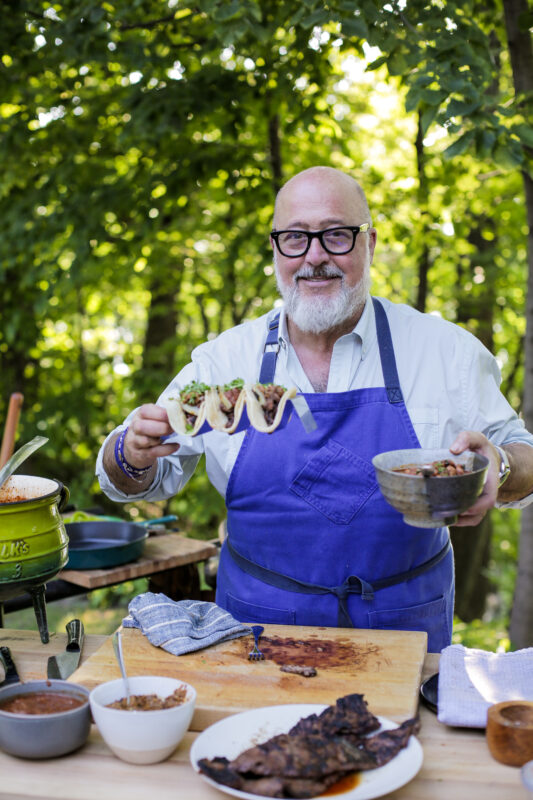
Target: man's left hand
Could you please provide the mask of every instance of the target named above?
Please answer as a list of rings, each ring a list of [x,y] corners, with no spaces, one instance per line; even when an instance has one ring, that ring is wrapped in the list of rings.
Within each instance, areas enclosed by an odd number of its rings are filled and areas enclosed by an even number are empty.
[[[488,458],[489,464],[486,480],[482,493],[474,504],[459,516],[455,526],[474,526],[479,524],[485,515],[496,504],[499,486],[500,455],[496,449],[482,433],[474,431],[462,431],[450,447],[450,451],[457,455],[468,449],[478,453]]]

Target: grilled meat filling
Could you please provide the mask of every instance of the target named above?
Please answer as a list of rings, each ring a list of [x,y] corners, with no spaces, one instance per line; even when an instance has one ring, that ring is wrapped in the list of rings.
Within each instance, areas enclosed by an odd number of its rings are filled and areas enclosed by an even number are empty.
[[[372,769],[387,763],[408,743],[409,737],[420,729],[418,719],[407,720],[399,728],[369,736],[366,735],[380,727],[378,719],[369,711],[362,695],[354,694],[338,699],[335,706],[329,707],[319,715],[315,714],[301,720],[286,734],[280,734],[245,751],[231,761],[225,758],[201,759],[199,763],[200,770],[215,781],[239,790],[264,796],[284,798],[308,798],[319,794],[350,772]]]
[[[253,388],[253,392],[260,404],[267,424],[271,425],[274,421],[279,403],[286,390],[285,387],[277,385],[272,384],[256,384]]]

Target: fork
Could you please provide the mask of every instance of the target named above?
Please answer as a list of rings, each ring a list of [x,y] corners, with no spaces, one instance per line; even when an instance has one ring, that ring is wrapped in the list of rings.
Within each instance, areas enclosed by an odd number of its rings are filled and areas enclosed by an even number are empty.
[[[263,653],[259,650],[258,643],[259,636],[261,635],[264,630],[264,627],[257,625],[250,627],[254,636],[254,645],[253,649],[249,652],[248,657],[249,660],[263,660],[265,657]]]

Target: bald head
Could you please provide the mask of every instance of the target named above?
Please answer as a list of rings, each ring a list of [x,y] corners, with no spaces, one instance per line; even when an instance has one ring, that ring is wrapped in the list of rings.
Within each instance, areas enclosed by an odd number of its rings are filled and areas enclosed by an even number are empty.
[[[345,209],[345,213],[350,213],[354,216],[351,224],[361,224],[365,222],[371,222],[370,213],[364,192],[359,184],[349,175],[339,170],[325,166],[315,166],[307,169],[299,173],[286,182],[277,195],[275,205],[273,227],[278,230],[288,227],[297,227],[298,206],[309,205],[317,209],[330,198],[336,198],[339,204]],[[348,219],[343,223],[348,225]]]

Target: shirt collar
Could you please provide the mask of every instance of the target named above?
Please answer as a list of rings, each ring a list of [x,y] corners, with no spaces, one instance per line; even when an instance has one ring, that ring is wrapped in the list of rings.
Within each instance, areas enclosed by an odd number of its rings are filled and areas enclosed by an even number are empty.
[[[376,336],[375,317],[374,309],[370,294],[368,294],[363,312],[359,320],[352,331],[346,335],[353,338],[358,337],[361,342],[361,359],[365,358]],[[289,343],[289,339],[287,323],[287,316],[285,306],[282,306],[280,312],[279,329],[278,340],[281,345],[288,347]],[[278,310],[274,309],[274,315]]]

